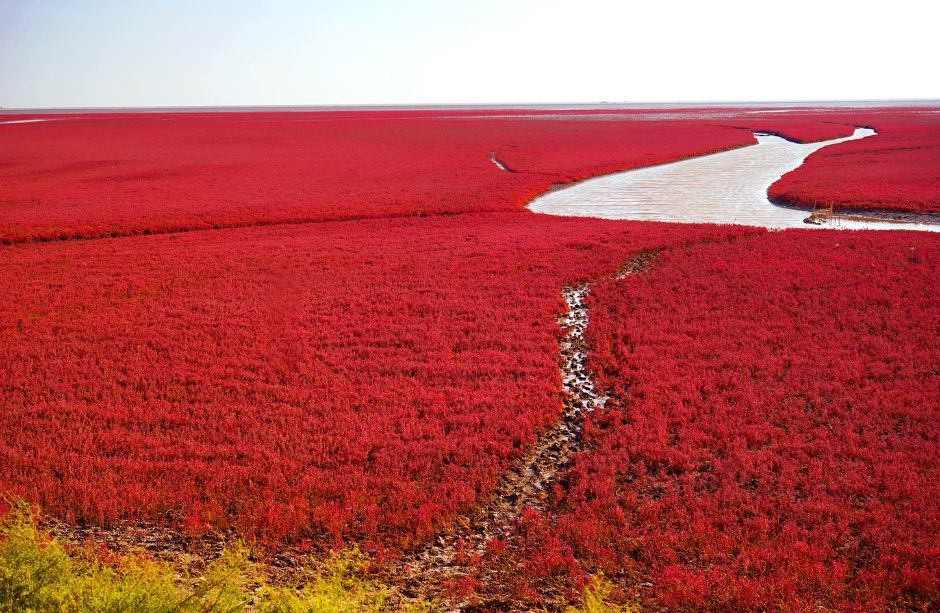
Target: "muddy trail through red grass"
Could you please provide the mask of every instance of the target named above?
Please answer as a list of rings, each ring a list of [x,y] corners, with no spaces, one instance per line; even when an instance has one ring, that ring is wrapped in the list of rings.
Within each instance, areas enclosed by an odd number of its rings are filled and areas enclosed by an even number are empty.
[[[582,450],[582,433],[585,416],[603,408],[607,398],[598,392],[589,371],[585,335],[589,319],[586,299],[590,290],[590,282],[563,288],[562,294],[568,309],[557,321],[563,335],[559,341],[560,374],[563,384],[564,401],[562,414],[557,423],[528,448],[524,456],[502,475],[497,486],[486,502],[453,523],[447,533],[439,535],[427,546],[407,555],[390,574],[396,584],[415,596],[442,598],[451,601],[456,609],[465,610],[480,606],[514,608],[520,605],[513,593],[504,590],[508,580],[501,575],[515,570],[494,565],[484,570],[482,575],[473,578],[480,583],[481,590],[458,602],[453,602],[454,587],[469,576],[468,562],[482,559],[493,546],[513,546],[516,524],[525,510],[549,513],[549,491],[561,484],[574,454]],[[646,268],[659,251],[650,251],[634,257],[615,276],[622,278]],[[568,600],[559,594],[541,593],[543,604],[563,605]]]

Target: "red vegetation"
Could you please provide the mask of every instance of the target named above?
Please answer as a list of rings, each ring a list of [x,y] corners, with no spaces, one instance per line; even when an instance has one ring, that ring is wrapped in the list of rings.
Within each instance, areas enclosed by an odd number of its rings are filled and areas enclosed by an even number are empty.
[[[686,228],[542,217],[513,213],[328,223],[4,247],[0,319],[0,482],[57,514],[98,523],[125,517],[151,519],[190,517],[190,528],[232,526],[271,542],[294,536],[350,537],[399,545],[430,533],[490,490],[499,474],[557,417],[561,407],[555,316],[565,308],[558,289],[567,282],[615,270],[633,251],[740,231],[715,227]]]
[[[596,121],[592,122],[530,120],[505,126],[510,132],[496,152],[500,160],[513,172],[540,173],[555,182],[572,182],[598,175],[702,155],[753,144],[754,140],[750,133],[742,133],[727,129],[716,131],[717,127],[691,121]]]
[[[777,135],[791,141],[805,143],[829,140],[850,136],[854,133],[855,126],[851,124],[851,118],[841,120],[831,114],[815,114],[802,112],[788,112],[786,113],[771,113],[757,114],[743,118],[738,118],[728,121],[728,125],[732,125],[753,132],[764,132]]]
[[[916,610],[940,603],[940,454],[940,391],[938,334],[940,330],[940,247],[935,236],[916,233],[847,233],[788,231],[664,253],[649,272],[594,287],[589,335],[596,352],[590,358],[601,385],[612,393],[608,411],[594,417],[586,432],[591,451],[578,455],[565,492],[560,492],[558,528],[581,560],[621,578],[627,588],[649,581],[645,599],[675,610],[883,610],[888,606]]]
[[[921,213],[940,213],[940,113],[934,110],[874,116],[872,123],[879,133],[875,136],[822,149],[810,156],[800,168],[786,175],[768,190],[772,200],[811,207],[815,204],[830,205],[859,209],[882,209]]]
[[[582,179],[595,174],[673,160],[753,143],[750,133],[691,121],[652,122],[521,119],[450,118],[439,113],[244,113],[71,116],[44,123],[0,125],[0,242],[151,233],[178,230],[361,218],[522,209],[523,205],[554,183]],[[515,174],[499,170],[489,159],[497,151]]]
[[[588,451],[578,456],[566,487],[555,491],[558,515],[527,512],[519,527],[532,578],[562,583],[585,570],[603,569],[631,594],[643,583],[647,602],[678,609],[879,609],[892,602],[937,605],[938,583],[938,335],[937,238],[904,233],[782,232],[541,217],[524,212],[524,203],[557,182],[749,144],[748,127],[803,141],[845,135],[850,125],[874,125],[880,135],[822,150],[772,188],[774,197],[922,211],[937,209],[937,116],[889,109],[760,117],[628,120],[562,112],[555,119],[443,112],[85,115],[47,123],[0,125],[0,243],[0,294],[0,490],[17,492],[63,518],[104,524],[122,518],[168,523],[193,531],[230,527],[273,544],[308,538],[324,547],[346,539],[399,548],[427,538],[488,495],[500,474],[557,418],[561,406],[555,317],[563,308],[561,286],[612,272],[641,249],[668,248],[649,272],[594,287],[590,332],[600,384],[612,391],[611,409],[587,423]],[[120,238],[38,244],[29,241],[113,236]],[[500,171],[489,159],[493,152],[512,172]],[[515,555],[494,543],[490,557]]]
[[[811,208],[816,204],[858,210],[883,210],[913,213],[940,213],[940,108],[903,109],[870,108],[864,109],[819,111],[815,110],[748,114],[726,120],[724,124],[749,130],[773,133],[798,142],[822,141],[850,135],[854,126],[875,127],[878,135],[827,147],[813,154],[797,169],[785,175],[769,189],[769,196],[774,202]]]

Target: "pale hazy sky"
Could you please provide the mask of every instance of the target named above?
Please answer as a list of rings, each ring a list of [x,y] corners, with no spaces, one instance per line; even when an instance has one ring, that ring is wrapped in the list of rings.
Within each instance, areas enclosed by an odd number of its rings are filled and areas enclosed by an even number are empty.
[[[470,103],[716,101],[940,98],[940,81],[936,77],[936,15],[929,2],[900,0],[874,3],[815,0],[668,2],[518,0],[453,2],[424,0],[305,2],[298,0],[177,0],[145,2],[132,0],[0,0],[0,107]]]

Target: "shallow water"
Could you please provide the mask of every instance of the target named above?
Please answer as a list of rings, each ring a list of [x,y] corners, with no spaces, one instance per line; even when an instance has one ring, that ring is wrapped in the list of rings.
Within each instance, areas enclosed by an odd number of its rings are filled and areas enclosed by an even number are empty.
[[[858,128],[852,136],[817,143],[799,144],[771,135],[755,133],[758,144],[725,152],[593,178],[539,196],[527,206],[534,212],[554,215],[684,223],[736,224],[774,228],[895,229],[940,231],[940,225],[838,219],[818,226],[803,223],[809,212],[775,206],[767,199],[767,188],[784,174],[799,167],[808,155],[825,146],[875,135],[872,129]]]
[[[492,162],[496,167],[505,172],[512,172],[497,158],[495,153],[493,153],[490,158]]]
[[[22,119],[20,120],[14,120],[0,121],[0,124],[13,124],[34,123],[41,122],[50,121],[50,119]]]

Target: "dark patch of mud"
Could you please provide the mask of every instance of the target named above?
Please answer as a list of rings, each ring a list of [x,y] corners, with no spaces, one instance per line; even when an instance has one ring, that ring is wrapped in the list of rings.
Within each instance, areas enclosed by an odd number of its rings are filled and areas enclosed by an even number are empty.
[[[165,562],[181,570],[201,570],[220,557],[228,544],[237,540],[234,534],[213,532],[197,537],[186,536],[180,531],[168,526],[138,522],[119,522],[106,526],[83,523],[69,523],[42,515],[38,526],[60,541],[93,546],[119,555],[140,554]]]
[[[836,218],[854,221],[868,221],[891,222],[898,224],[898,229],[904,229],[903,224],[910,224],[910,223],[935,225],[940,224],[940,213],[917,212],[889,209],[867,209],[842,207],[836,206],[833,211]],[[769,198],[771,203],[782,208],[804,211],[809,213],[813,211],[814,206],[779,198]]]

